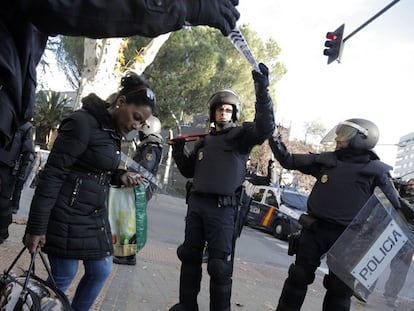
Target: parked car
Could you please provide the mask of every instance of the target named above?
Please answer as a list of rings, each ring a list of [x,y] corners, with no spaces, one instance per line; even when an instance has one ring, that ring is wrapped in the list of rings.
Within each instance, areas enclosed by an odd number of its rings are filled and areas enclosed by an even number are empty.
[[[261,229],[272,234],[277,238],[286,240],[289,234],[299,231],[302,227],[298,222],[299,216],[307,211],[307,201],[308,195],[294,190],[267,186],[256,186],[253,194],[252,201],[247,217],[247,225],[252,227]]]

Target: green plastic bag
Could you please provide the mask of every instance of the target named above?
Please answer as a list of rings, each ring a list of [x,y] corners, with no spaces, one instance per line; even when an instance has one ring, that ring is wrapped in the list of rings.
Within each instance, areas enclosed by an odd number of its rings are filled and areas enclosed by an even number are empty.
[[[123,257],[133,255],[143,248],[147,239],[147,217],[145,187],[143,186],[127,187],[110,187],[108,199],[108,216],[112,233],[112,241],[114,249],[114,256]]]
[[[136,236],[137,252],[142,249],[145,245],[147,240],[147,207],[146,194],[146,190],[144,185],[139,185],[134,187],[135,199],[136,224]]]

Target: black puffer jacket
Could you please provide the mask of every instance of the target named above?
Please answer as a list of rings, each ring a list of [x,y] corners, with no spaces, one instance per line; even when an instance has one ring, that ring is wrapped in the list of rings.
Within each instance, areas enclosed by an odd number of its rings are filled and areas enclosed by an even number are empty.
[[[83,100],[83,109],[76,111],[63,121],[47,163],[43,171],[32,202],[26,231],[30,234],[37,235],[46,234],[46,244],[43,250],[49,254],[65,258],[88,259],[96,259],[111,255],[113,251],[111,235],[106,202],[109,183],[120,185],[120,174],[124,172],[117,169],[120,159],[120,148],[121,136],[116,133],[113,122],[106,108],[106,103],[95,95],[91,94]]]

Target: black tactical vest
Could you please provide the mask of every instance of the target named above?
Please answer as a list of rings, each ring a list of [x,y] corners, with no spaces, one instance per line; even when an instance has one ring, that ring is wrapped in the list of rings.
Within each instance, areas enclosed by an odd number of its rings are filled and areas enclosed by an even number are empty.
[[[249,154],[243,154],[238,150],[237,135],[231,132],[241,130],[237,127],[223,133],[219,133],[215,135],[207,135],[204,142],[197,151],[195,169],[193,181],[193,191],[201,193],[205,193],[223,195],[234,195],[237,189],[244,181],[246,169],[246,164]]]

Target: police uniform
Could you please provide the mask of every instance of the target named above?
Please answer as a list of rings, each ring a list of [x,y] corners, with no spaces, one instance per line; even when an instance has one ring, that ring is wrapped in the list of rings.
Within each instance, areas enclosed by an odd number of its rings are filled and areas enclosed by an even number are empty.
[[[304,223],[296,255],[295,263],[291,265],[280,298],[276,311],[291,311],[300,310],[306,295],[308,285],[314,281],[316,268],[320,265],[320,258],[328,251],[372,194],[376,186],[380,187],[395,206],[399,205],[396,192],[389,177],[389,171],[391,167],[381,162],[371,150],[359,150],[348,148],[320,154],[290,154],[283,143],[279,139],[269,139],[271,148],[276,158],[285,169],[295,169],[315,177],[316,181],[308,199],[308,211],[311,221]],[[353,290],[330,271],[324,278],[323,285],[327,290],[323,304],[323,311],[349,311]]]
[[[141,141],[137,147],[136,153],[134,157],[134,161],[140,164],[155,176],[156,176],[158,171],[162,156],[162,139],[159,137],[151,135],[146,137]],[[146,189],[146,196],[147,202],[151,199],[153,194],[157,187],[151,183],[150,183]]]
[[[0,148],[0,243],[9,237],[8,228],[12,221],[13,196],[15,188],[16,182],[18,179],[21,167],[25,164],[22,157],[31,154],[31,150],[34,150],[31,134],[31,123],[27,122],[18,128],[8,149]]]
[[[198,311],[197,297],[200,290],[203,251],[206,241],[208,246],[208,255],[207,270],[210,276],[210,311],[229,311],[231,294],[233,265],[231,256],[233,245],[235,208],[238,203],[238,193],[245,178],[246,164],[252,147],[262,143],[274,130],[273,104],[267,93],[267,83],[262,94],[258,94],[256,87],[256,111],[255,122],[246,122],[240,126],[235,124],[240,113],[240,104],[238,96],[231,90],[226,89],[213,94],[209,101],[210,113],[210,121],[217,125],[214,114],[217,107],[225,103],[233,106],[232,122],[227,126],[220,124],[220,130],[212,129],[209,134],[203,137],[189,154],[183,151],[185,142],[179,140],[173,146],[173,157],[182,175],[193,180],[191,188],[187,189],[187,200],[188,208],[186,218],[185,236],[183,244],[178,247],[177,254],[181,262],[179,303],[169,310]]]

